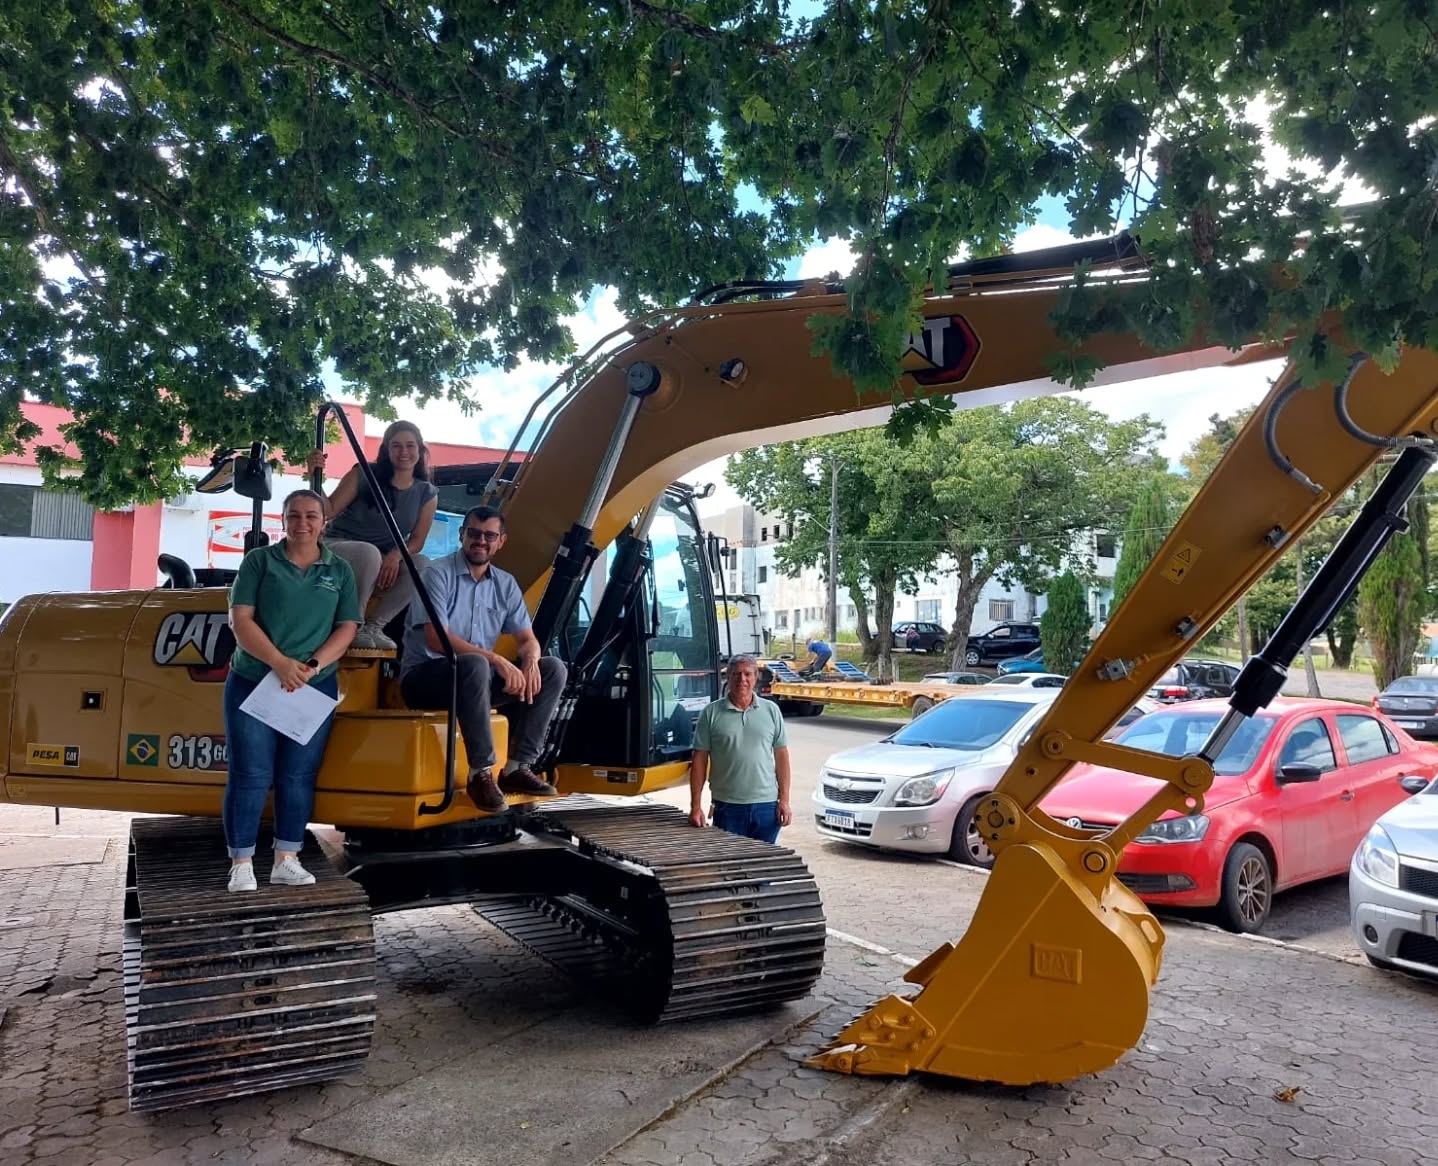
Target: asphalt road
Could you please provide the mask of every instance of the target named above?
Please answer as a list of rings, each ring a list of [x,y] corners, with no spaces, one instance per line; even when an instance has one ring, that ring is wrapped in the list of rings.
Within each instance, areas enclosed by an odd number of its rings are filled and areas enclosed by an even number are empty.
[[[800,852],[820,882],[831,927],[913,958],[922,958],[939,940],[956,938],[972,915],[987,875],[951,862],[880,851],[821,838],[813,829],[810,801],[821,765],[832,753],[879,739],[899,724],[826,714],[818,718],[790,719],[787,723],[793,769],[794,825],[782,832],[780,842]],[[1262,937],[1294,944],[1355,963],[1365,963],[1349,936],[1346,878],[1323,880],[1279,895]],[[1172,925],[1214,926],[1204,912],[1164,912],[1159,916]],[[687,793],[675,789],[660,796],[664,800],[687,809]]]

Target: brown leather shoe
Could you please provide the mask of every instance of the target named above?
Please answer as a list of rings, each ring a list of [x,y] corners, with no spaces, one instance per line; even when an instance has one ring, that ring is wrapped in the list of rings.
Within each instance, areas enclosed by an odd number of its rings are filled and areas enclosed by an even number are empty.
[[[492,813],[501,813],[507,810],[509,805],[490,771],[486,769],[471,773],[467,787],[468,796],[479,809]]]
[[[512,794],[549,797],[558,795],[558,789],[536,774],[526,765],[520,765],[509,773],[502,776],[499,781],[499,789]]]

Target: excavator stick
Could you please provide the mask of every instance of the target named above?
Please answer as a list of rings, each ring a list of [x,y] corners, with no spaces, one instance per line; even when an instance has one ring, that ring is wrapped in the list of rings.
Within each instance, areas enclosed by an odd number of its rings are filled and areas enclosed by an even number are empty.
[[[1199,813],[1213,777],[1212,765],[1239,725],[1278,694],[1294,654],[1331,618],[1391,534],[1404,528],[1403,508],[1438,454],[1438,353],[1408,348],[1391,374],[1358,353],[1340,384],[1304,386],[1289,367],[1251,418],[976,816],[997,859],[969,929],[957,946],[945,943],[905,977],[922,988],[914,997],[887,996],[846,1027],[809,1065],[855,1074],[902,1075],[916,1070],[1013,1085],[1058,1082],[1111,1067],[1140,1039],[1162,960],[1163,934],[1152,914],[1115,878],[1123,848],[1166,811]],[[1251,660],[1238,680],[1230,708],[1196,756],[1172,759],[1110,743],[1104,737],[1121,715],[1386,452],[1397,460],[1266,648]],[[1037,807],[1075,762],[1087,762],[1155,777],[1155,793],[1120,824],[1104,832],[1052,821]]]
[[[811,1066],[864,1075],[904,1075],[915,1070],[1013,1085],[1060,1081],[1110,1068],[1139,1040],[1147,1020],[1149,991],[1160,969],[1164,936],[1155,919],[1133,894],[1114,880],[1103,880],[1100,891],[1075,876],[1051,845],[1030,841],[1009,847],[998,857],[974,919],[957,947],[945,944],[904,977],[923,986],[915,997],[887,996],[840,1032],[832,1046],[808,1061]]]

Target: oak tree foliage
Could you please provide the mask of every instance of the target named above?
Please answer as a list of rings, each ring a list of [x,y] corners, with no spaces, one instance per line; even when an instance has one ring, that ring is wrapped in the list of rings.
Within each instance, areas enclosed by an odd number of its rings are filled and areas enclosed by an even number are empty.
[[[1120,301],[1088,270],[1056,309],[1055,375],[1080,385],[1096,370],[1078,345],[1095,331],[1132,330],[1161,350],[1202,329],[1219,344],[1293,333],[1305,373],[1335,372],[1347,357],[1325,332],[1325,312],[1345,311],[1348,341],[1389,362],[1401,343],[1437,346],[1438,23],[1429,0],[1165,0],[1017,0],[1012,4],[743,0],[57,0],[6,6],[0,17],[0,440],[29,439],[18,407],[26,394],[72,408],[86,496],[104,506],[175,490],[183,453],[262,436],[296,451],[327,370],[376,412],[397,396],[462,394],[463,377],[482,366],[567,355],[573,342],[561,322],[598,286],[614,286],[627,310],[685,298],[707,283],[779,275],[784,261],[818,238],[847,238],[857,251],[846,316],[815,320],[815,341],[864,387],[890,386],[923,290],[956,255],[1000,252],[1043,206],[1062,205],[1076,237],[1132,228],[1151,266],[1143,294]],[[1264,125],[1300,166],[1276,173],[1265,161]],[[943,401],[899,413],[910,429],[947,408]],[[1340,206],[1341,180],[1372,194],[1369,206]]]
[[[964,654],[979,595],[991,579],[1041,592],[1060,571],[1075,566],[1087,575],[1093,567],[1082,540],[1087,531],[1114,525],[1113,516],[1127,511],[1135,491],[1167,473],[1153,447],[1163,432],[1147,415],[1116,423],[1085,402],[1067,396],[955,412],[933,431],[923,431],[902,442],[882,429],[777,445],[744,452],[730,461],[726,481],[748,502],[793,524],[793,536],[776,548],[776,561],[790,573],[827,562],[831,456],[839,461],[839,556],[841,579],[859,609],[874,612],[876,657],[885,676],[895,597],[914,590],[919,579],[946,571],[955,575],[957,596],[948,648],[955,669],[965,668]]]

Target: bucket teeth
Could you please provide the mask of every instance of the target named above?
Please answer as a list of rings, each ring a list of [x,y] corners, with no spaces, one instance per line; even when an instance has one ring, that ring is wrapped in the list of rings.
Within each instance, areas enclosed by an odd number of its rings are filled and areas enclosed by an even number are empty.
[[[932,1053],[936,1031],[906,998],[892,995],[883,999],[845,1026],[824,1050],[804,1062],[811,1067],[864,1075],[887,1075],[902,1076],[924,1067]]]

